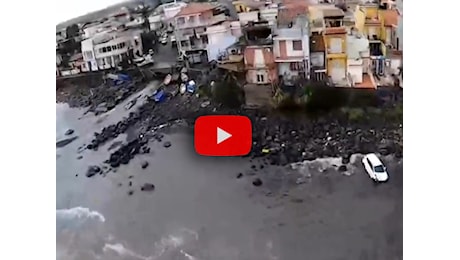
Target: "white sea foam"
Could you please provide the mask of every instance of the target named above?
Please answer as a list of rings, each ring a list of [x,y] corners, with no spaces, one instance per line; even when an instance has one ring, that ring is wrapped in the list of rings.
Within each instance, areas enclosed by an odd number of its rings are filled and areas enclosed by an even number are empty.
[[[129,249],[125,248],[122,244],[118,243],[114,244],[105,244],[103,250],[105,252],[109,251],[110,250],[115,252],[119,255],[121,256],[134,258],[137,259],[147,260],[151,260],[153,258],[149,257],[143,256]]]
[[[314,169],[320,172],[324,172],[326,170],[331,168],[335,168],[342,165],[342,159],[339,157],[329,157],[327,158],[318,158],[314,160],[310,161],[305,161],[294,163],[290,165],[292,169],[296,170],[307,177],[311,177],[310,169]],[[347,165],[348,170],[342,174],[349,176],[353,172],[354,164],[362,158],[363,154],[353,154],[350,158],[350,163],[351,164]]]
[[[157,242],[153,245],[154,251],[151,256],[144,256],[129,249],[119,243],[105,243],[103,250],[105,252],[112,251],[123,257],[130,257],[135,259],[148,260],[155,260],[167,253],[178,249],[186,243],[194,240],[198,240],[198,235],[195,231],[188,229],[184,228],[173,234],[168,235],[163,237]],[[190,260],[197,260],[197,258],[189,254],[182,249],[180,249],[180,253]]]
[[[56,218],[59,219],[72,219],[77,218],[81,219],[84,218],[97,219],[102,222],[105,222],[105,217],[100,213],[96,211],[91,211],[90,209],[82,207],[73,207],[75,208],[65,209],[60,209],[56,210]]]

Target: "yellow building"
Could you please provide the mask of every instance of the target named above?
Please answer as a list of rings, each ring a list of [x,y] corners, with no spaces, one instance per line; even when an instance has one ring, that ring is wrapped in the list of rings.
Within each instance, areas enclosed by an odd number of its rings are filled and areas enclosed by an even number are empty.
[[[342,10],[334,6],[330,5],[322,8],[322,13],[325,29],[324,27],[323,35],[326,51],[326,66],[327,74],[336,85],[347,85],[347,45],[347,31],[344,25],[343,19],[345,14]]]
[[[233,1],[232,3],[234,6],[238,14],[239,13],[246,12],[250,12],[256,10],[260,10],[258,9],[266,4],[263,2],[256,1],[252,0],[239,0],[237,1]]]
[[[387,32],[385,22],[386,10],[379,9],[378,4],[364,4],[356,6],[355,15],[355,28],[365,37],[369,40],[369,45],[371,60],[371,67],[373,71],[380,75],[385,75],[385,58],[387,50],[386,44],[387,40]]]

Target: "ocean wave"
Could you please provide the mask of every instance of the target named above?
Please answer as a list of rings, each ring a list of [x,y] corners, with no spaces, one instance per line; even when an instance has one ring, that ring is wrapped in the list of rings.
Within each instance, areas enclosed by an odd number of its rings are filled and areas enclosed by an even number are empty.
[[[96,219],[100,221],[101,222],[105,222],[105,217],[100,213],[96,211],[92,211],[88,208],[82,207],[78,206],[80,207],[76,207],[68,209],[60,209],[56,210],[56,218],[59,219],[76,219],[74,218],[83,219]]]
[[[145,256],[135,252],[131,249],[127,248],[121,243],[106,243],[103,248],[103,251],[107,253],[109,251],[115,252],[120,256],[143,260],[155,260],[170,252],[172,252],[179,249],[178,253],[181,253],[186,259],[191,260],[197,260],[197,258],[188,253],[184,249],[180,249],[185,244],[189,242],[198,240],[198,235],[195,231],[188,229],[184,228],[173,234],[168,235],[163,237],[157,242],[153,246],[154,250],[153,254],[149,256]]]

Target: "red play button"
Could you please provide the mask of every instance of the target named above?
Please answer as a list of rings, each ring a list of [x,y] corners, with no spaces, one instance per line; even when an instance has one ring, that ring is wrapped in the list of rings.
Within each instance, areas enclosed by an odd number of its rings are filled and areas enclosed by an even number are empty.
[[[226,115],[222,116],[201,116],[196,120],[194,128],[195,132],[194,136],[195,150],[198,154],[205,156],[239,156],[246,155],[250,152],[252,144],[252,125],[250,119],[244,116]]]

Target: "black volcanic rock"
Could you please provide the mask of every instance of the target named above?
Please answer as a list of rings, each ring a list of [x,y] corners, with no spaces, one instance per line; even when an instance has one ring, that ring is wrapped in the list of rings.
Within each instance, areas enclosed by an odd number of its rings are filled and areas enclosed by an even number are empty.
[[[141,190],[144,191],[153,191],[155,189],[155,185],[150,183],[145,183],[141,186]]]

